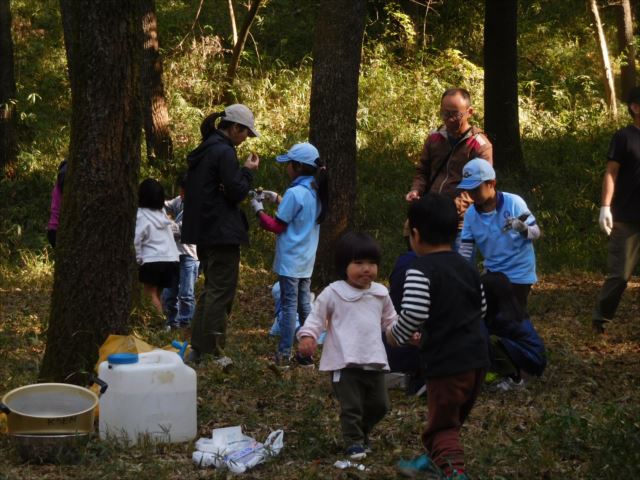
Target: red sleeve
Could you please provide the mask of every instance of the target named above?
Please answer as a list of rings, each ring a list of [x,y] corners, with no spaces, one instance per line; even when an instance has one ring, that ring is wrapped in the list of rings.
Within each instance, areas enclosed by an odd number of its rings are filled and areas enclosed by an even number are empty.
[[[276,218],[274,218],[268,215],[263,211],[260,211],[258,215],[259,216],[260,224],[263,229],[274,233],[279,234],[285,231],[287,227],[287,224],[282,222]]]

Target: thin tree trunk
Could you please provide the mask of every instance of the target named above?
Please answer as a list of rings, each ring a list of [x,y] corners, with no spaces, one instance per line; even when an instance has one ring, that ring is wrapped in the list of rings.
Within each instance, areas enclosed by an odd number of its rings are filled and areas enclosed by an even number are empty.
[[[617,10],[618,24],[617,32],[619,52],[624,55],[624,62],[621,68],[620,96],[621,100],[625,101],[630,91],[636,85],[636,48],[634,40],[634,24],[631,4],[630,0],[621,0],[621,4]]]
[[[162,59],[159,52],[159,45],[157,25],[157,19],[155,11],[155,0],[142,0],[142,26],[144,38],[144,45],[142,77],[144,124],[147,152],[147,157],[150,162],[171,160],[173,156],[173,146],[170,128],[170,122],[162,78],[163,72]]]
[[[238,39],[234,46],[232,54],[232,58],[229,64],[226,74],[226,79],[224,83],[224,89],[222,97],[227,104],[234,102],[231,93],[231,88],[234,82],[239,64],[241,54],[244,49],[249,33],[252,24],[256,16],[262,0],[253,0],[245,17],[240,31],[238,37]]]
[[[356,172],[356,119],[358,104],[358,87],[362,45],[366,13],[366,0],[326,0],[319,3],[315,23],[310,111],[310,140],[319,150],[321,157],[326,160],[329,180],[329,194],[330,202],[328,215],[321,227],[321,237],[314,276],[320,284],[326,284],[332,276],[333,243],[352,224],[357,191]]]
[[[72,116],[69,161],[57,239],[55,270],[46,348],[40,371],[41,380],[84,383],[96,360],[99,347],[110,333],[128,334],[134,260],[133,243],[136,209],[136,197],[140,159],[140,138],[142,123],[140,88],[140,68],[142,60],[140,1],[102,0],[61,0],[62,15],[71,89]]]
[[[17,120],[15,99],[16,95],[16,87],[14,73],[14,62],[10,0],[0,0],[0,171],[8,177],[14,177],[14,168],[17,155]]]
[[[230,21],[232,29],[232,33],[233,45],[235,46],[238,41],[238,35],[236,22],[234,9],[233,4],[233,0],[228,0],[228,4],[230,17]]]
[[[596,0],[589,0],[589,4],[596,28],[596,40],[599,47],[602,61],[604,76],[604,84],[606,97],[606,101],[610,109],[611,116],[616,119],[617,115],[617,105],[615,93],[614,78],[610,60],[605,36],[599,13],[598,6]]]
[[[497,168],[517,170],[523,168],[519,126],[517,52],[517,2],[510,0],[485,0],[484,46],[484,81],[485,129],[493,144],[493,160]]]

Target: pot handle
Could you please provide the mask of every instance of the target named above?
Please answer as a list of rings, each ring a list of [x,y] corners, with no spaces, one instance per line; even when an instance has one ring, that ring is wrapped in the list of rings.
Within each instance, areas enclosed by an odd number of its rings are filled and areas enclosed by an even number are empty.
[[[0,402],[0,412],[7,414],[11,413],[11,411],[9,407],[5,404]]]
[[[104,394],[108,387],[108,384],[104,381],[95,375],[91,374],[89,377],[89,379],[92,384],[94,383],[100,386],[100,388],[99,392],[101,395]]]

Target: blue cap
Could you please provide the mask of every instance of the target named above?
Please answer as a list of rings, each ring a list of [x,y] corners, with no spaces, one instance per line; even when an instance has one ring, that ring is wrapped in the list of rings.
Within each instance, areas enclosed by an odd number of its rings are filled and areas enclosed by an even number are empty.
[[[132,364],[138,362],[138,354],[134,353],[115,353],[107,356],[108,363],[112,365],[127,364]]]
[[[468,190],[475,189],[484,182],[490,180],[494,180],[496,177],[495,171],[490,163],[484,159],[480,158],[474,158],[465,165],[462,172],[462,177],[463,179],[458,186],[457,189]]]
[[[281,155],[276,158],[276,161],[282,163],[294,161],[312,166],[318,167],[316,161],[320,156],[317,148],[309,143],[308,142],[295,144],[286,154]]]

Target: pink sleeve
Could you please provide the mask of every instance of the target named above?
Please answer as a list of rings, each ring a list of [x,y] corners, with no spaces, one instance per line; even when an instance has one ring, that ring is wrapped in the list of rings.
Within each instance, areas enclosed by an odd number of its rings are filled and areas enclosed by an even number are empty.
[[[285,231],[287,227],[287,224],[283,223],[261,211],[258,214],[261,226],[264,230],[279,234]]]
[[[313,304],[311,313],[308,316],[304,323],[297,332],[296,336],[298,340],[305,336],[309,336],[313,338],[317,341],[324,330],[328,328],[328,320],[330,319],[332,309],[329,303],[330,301],[331,293],[326,287],[325,290],[321,293]]]
[[[47,228],[49,230],[57,230],[59,222],[59,216],[61,207],[62,199],[62,192],[59,184],[56,184],[52,192],[51,202],[50,209],[50,215]]]

